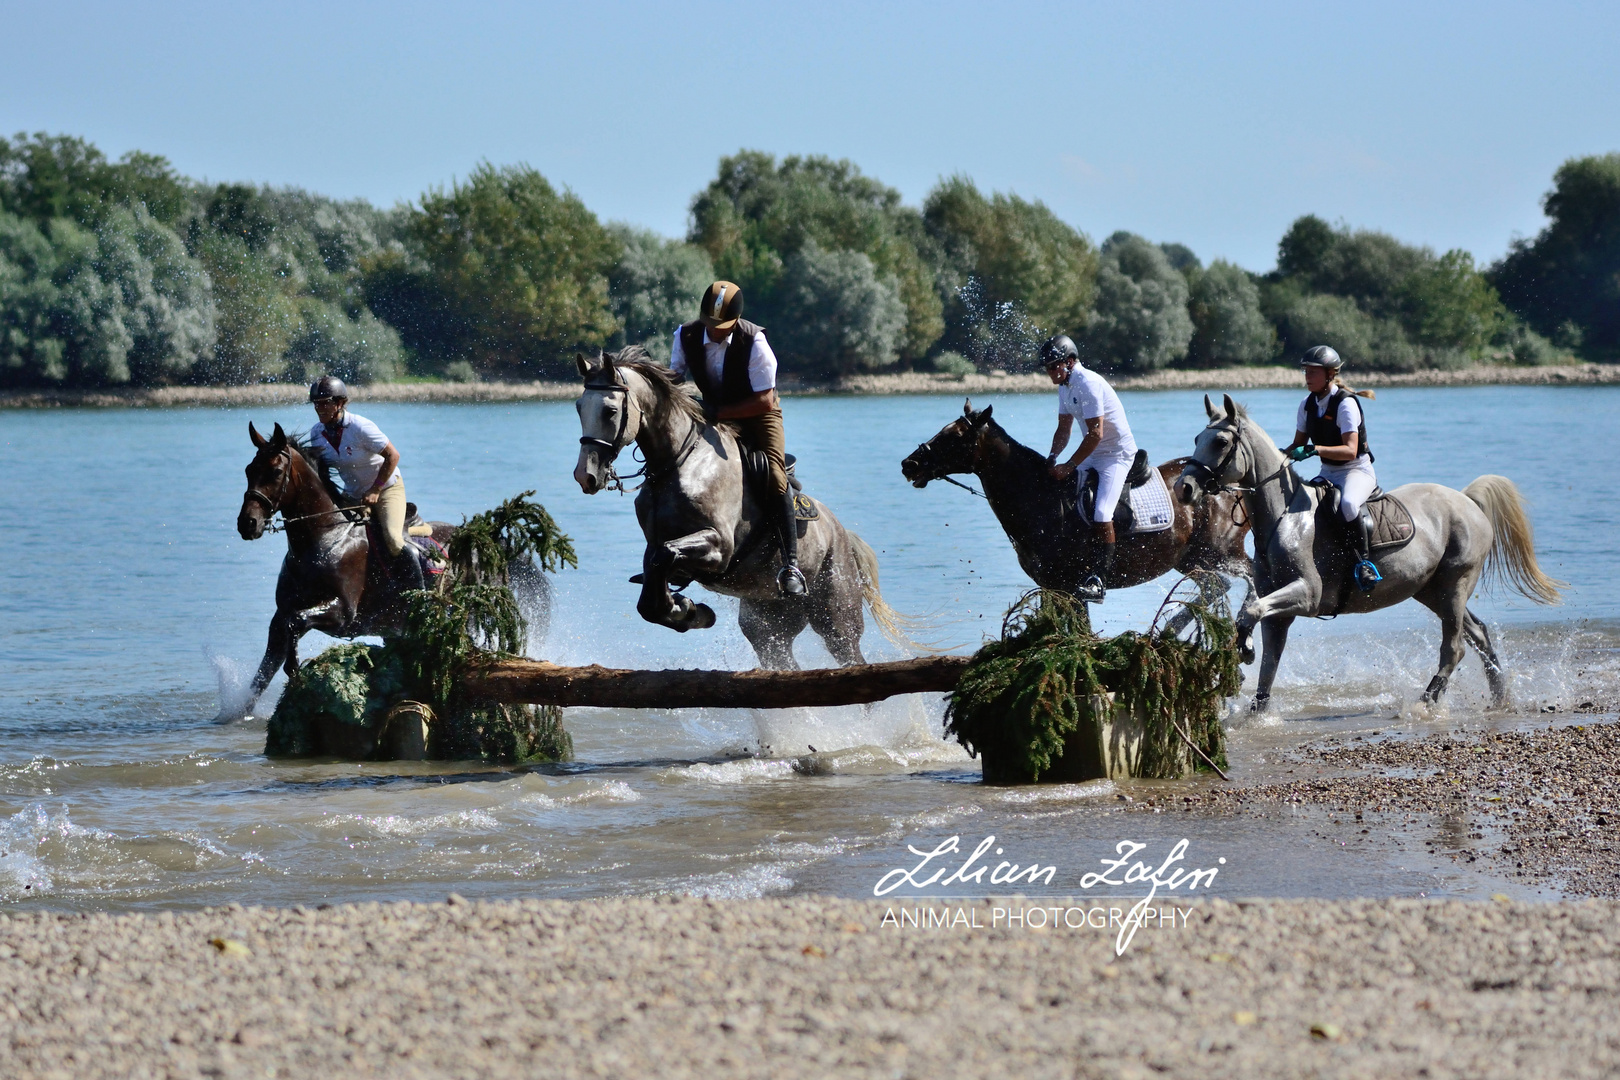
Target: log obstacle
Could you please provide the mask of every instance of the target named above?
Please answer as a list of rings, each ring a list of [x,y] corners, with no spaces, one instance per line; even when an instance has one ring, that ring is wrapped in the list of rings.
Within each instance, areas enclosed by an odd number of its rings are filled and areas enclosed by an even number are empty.
[[[697,707],[780,708],[861,704],[907,693],[952,691],[972,658],[950,655],[844,667],[792,671],[755,669],[746,671],[613,669],[600,666],[568,667],[539,661],[508,659],[473,665],[464,671],[459,682],[468,699],[542,705],[635,708],[686,708]]]

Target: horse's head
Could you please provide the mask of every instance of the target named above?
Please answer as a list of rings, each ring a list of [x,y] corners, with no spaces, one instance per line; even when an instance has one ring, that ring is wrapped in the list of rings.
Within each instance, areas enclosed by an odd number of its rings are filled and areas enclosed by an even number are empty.
[[[971,473],[974,469],[976,450],[981,433],[991,418],[993,406],[974,412],[970,400],[964,403],[964,415],[946,426],[932,439],[922,444],[901,462],[903,476],[917,488],[923,488],[930,481],[956,473]]]
[[[292,458],[296,452],[280,424],[276,424],[272,436],[267,439],[249,422],[249,436],[258,452],[246,468],[247,487],[237,522],[238,533],[246,540],[255,540],[261,537],[286,495],[294,469]]]
[[[584,385],[583,392],[575,404],[582,428],[579,456],[573,476],[585,494],[593,494],[609,486],[614,477],[613,463],[617,456],[638,435],[640,418],[632,398],[627,374],[614,366],[615,354],[602,353],[593,361],[579,353],[575,358]]]
[[[1212,494],[1241,481],[1247,467],[1241,448],[1245,415],[1229,394],[1224,396],[1224,410],[1217,409],[1206,393],[1204,401],[1209,422],[1195,439],[1195,451],[1174,484],[1174,492],[1181,503],[1192,505],[1206,493]]]

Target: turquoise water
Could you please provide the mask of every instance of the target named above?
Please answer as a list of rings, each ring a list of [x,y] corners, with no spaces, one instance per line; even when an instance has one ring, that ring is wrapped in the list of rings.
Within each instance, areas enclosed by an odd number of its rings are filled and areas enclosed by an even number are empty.
[[[1066,850],[1099,841],[1112,788],[1012,794],[975,787],[977,764],[941,740],[937,699],[901,699],[860,710],[569,712],[580,762],[563,771],[267,763],[261,720],[223,727],[208,722],[260,656],[282,550],[274,538],[247,544],[233,530],[251,452],[246,423],[308,427],[307,409],[0,411],[0,540],[11,568],[0,601],[0,898],[73,907],[439,895],[446,891],[568,895],[673,889],[735,895],[808,889],[863,894],[869,873],[914,834],[1016,828],[1028,843]],[[1509,475],[1529,503],[1542,569],[1571,583],[1566,605],[1549,610],[1512,597],[1483,597],[1475,607],[1499,633],[1520,712],[1616,698],[1620,481],[1590,450],[1620,414],[1620,388],[1487,388],[1385,390],[1367,412],[1383,485],[1425,480],[1460,487],[1486,471]],[[710,598],[722,617],[714,631],[681,635],[643,623],[633,610],[642,544],[629,497],[581,494],[571,478],[579,431],[571,404],[359,405],[401,447],[409,495],[432,517],[455,521],[532,487],[575,542],[582,565],[556,576],[552,631],[531,651],[550,660],[630,666],[752,666],[729,600]],[[900,458],[961,412],[960,397],[789,398],[786,429],[804,484],[878,551],[888,602],[933,622],[932,640],[974,647],[1029,584],[983,501],[943,484],[916,491],[900,478]],[[1436,622],[1411,603],[1376,615],[1297,625],[1278,683],[1279,720],[1234,726],[1234,760],[1253,772],[1269,750],[1320,732],[1386,725],[1405,714],[1435,666]],[[1279,837],[1247,823],[1210,834],[1249,853],[1231,888],[1278,894],[1418,891],[1409,874],[1370,856],[1349,878],[1296,869],[1275,854]],[[1157,461],[1187,452],[1204,416],[1200,393],[1122,394],[1138,440]],[[1052,397],[1008,394],[979,400],[1021,441],[1044,447],[1056,416]],[[1146,627],[1170,580],[1111,595],[1098,624],[1107,631]],[[1241,395],[1258,421],[1285,443],[1300,393],[1256,390]],[[834,777],[800,777],[786,758],[809,747],[852,750]],[[1455,685],[1450,721],[1479,715],[1484,682],[1471,656]],[[797,645],[802,663],[830,662],[808,633]],[[900,649],[869,632],[869,657],[898,658]],[[313,656],[325,640],[310,634],[302,653]]]

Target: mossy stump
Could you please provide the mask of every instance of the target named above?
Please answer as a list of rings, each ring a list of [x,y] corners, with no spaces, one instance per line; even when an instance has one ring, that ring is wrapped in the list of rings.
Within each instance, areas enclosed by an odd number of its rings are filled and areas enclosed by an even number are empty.
[[[471,702],[440,715],[428,704],[407,697],[404,666],[397,653],[385,646],[352,643],[336,645],[304,664],[290,680],[267,726],[266,755],[272,757],[333,757],[351,760],[479,760],[504,763],[531,763],[571,759],[572,745],[558,708]]]
[[[1146,635],[1128,632],[1109,639],[1093,634],[1085,605],[1065,594],[1039,590],[1026,595],[1006,613],[1000,639],[989,642],[974,656],[949,698],[945,731],[983,761],[983,780],[991,784],[1066,783],[1108,778],[1183,779],[1202,769],[1225,768],[1223,716],[1226,698],[1237,693],[1240,677],[1232,620],[1194,603],[1167,598],[1160,616],[1174,603],[1181,613],[1160,628],[1158,617]]]

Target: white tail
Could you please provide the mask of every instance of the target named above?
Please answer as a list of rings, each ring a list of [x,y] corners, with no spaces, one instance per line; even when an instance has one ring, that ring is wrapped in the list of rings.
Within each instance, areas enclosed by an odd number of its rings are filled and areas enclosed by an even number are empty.
[[[921,623],[916,619],[895,610],[884,601],[880,591],[878,563],[876,555],[867,543],[852,531],[846,530],[852,545],[863,596],[874,621],[884,634],[897,644],[922,652],[937,651],[909,639],[907,630],[917,628]]]
[[[1524,510],[1522,497],[1513,482],[1503,476],[1487,474],[1478,478],[1464,489],[1464,493],[1480,507],[1492,524],[1495,537],[1485,563],[1482,581],[1506,585],[1532,601],[1544,604],[1561,604],[1561,591],[1568,585],[1541,573],[1535,557],[1532,527]]]

